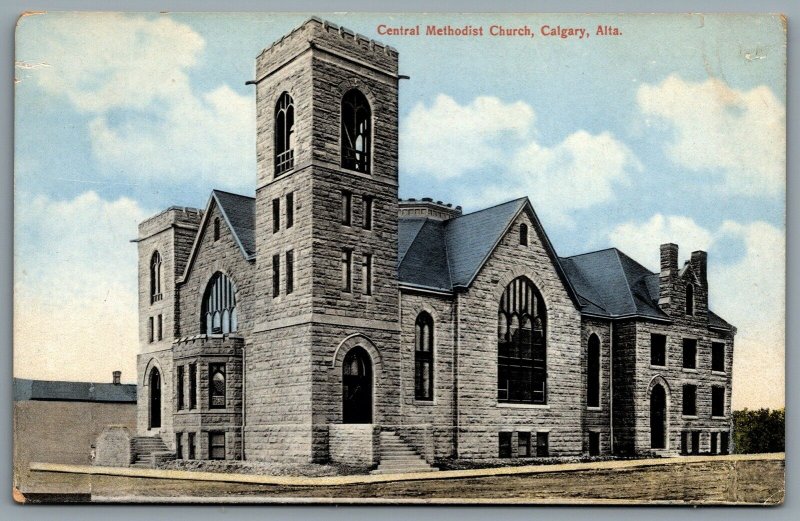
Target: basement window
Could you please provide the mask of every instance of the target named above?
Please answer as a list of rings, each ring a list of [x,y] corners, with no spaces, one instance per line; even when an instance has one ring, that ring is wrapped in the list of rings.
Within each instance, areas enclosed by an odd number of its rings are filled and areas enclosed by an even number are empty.
[[[531,456],[531,432],[518,432],[518,457],[524,458]]]
[[[511,458],[512,454],[512,432],[499,432],[499,458]]]
[[[226,459],[225,448],[225,432],[209,432],[209,459],[216,460],[222,460]]]

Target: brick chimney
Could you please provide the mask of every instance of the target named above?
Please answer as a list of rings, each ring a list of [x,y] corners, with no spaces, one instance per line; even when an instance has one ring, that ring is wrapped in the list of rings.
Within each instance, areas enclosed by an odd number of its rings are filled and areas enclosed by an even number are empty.
[[[672,300],[674,288],[674,282],[678,272],[678,260],[679,248],[677,244],[671,243],[665,243],[660,246],[660,267],[659,290],[659,304],[665,312],[669,314],[673,304]]]
[[[118,371],[113,371],[112,375],[112,381],[114,385],[120,385],[121,383],[121,371],[117,370]]]

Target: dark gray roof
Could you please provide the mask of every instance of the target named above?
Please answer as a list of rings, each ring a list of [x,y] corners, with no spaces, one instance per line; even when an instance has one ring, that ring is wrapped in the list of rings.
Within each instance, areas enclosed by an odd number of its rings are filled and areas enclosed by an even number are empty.
[[[399,241],[398,270],[400,283],[451,292],[455,287],[467,287],[493,250],[512,220],[527,203],[527,198],[522,198],[444,221],[417,217],[402,217],[399,221]]]
[[[135,384],[118,384],[64,381],[52,381],[21,379],[15,378],[13,382],[13,393],[15,401],[33,400],[50,401],[110,402],[117,403],[135,403],[137,399],[137,389]]]
[[[255,226],[255,199],[251,197],[218,190],[212,190],[212,196],[217,202],[221,212],[248,259],[255,255],[255,236],[254,232]]]

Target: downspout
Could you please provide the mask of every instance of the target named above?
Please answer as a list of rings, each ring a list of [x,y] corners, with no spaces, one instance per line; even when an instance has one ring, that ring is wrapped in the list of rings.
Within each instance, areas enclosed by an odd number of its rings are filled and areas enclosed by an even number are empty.
[[[610,359],[609,370],[609,402],[610,411],[609,409],[610,429],[610,447],[611,453],[613,456],[615,452],[614,445],[614,402],[613,400],[614,394],[613,390],[614,386],[613,370],[614,360],[614,322],[610,320],[610,332],[609,347],[610,351],[609,355]]]
[[[246,342],[242,348],[242,412],[241,435],[241,460],[245,460],[245,438],[246,416],[247,407],[246,396],[246,377],[247,373],[246,358],[247,348],[246,350]]]
[[[457,290],[455,293],[454,320],[455,327],[454,336],[453,385],[454,428],[453,437],[454,458],[459,458],[459,428],[460,424],[459,417],[459,371],[460,351],[459,347],[460,343],[460,323],[459,318],[460,294]]]

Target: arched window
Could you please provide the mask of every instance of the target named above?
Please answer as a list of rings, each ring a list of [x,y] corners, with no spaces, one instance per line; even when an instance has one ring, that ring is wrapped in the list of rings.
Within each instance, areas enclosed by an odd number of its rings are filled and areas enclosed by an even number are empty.
[[[150,372],[149,385],[149,428],[161,428],[161,377],[160,372],[157,367],[153,367]]]
[[[415,398],[419,400],[433,400],[434,376],[433,343],[434,336],[433,331],[434,324],[432,317],[426,312],[421,312],[416,319],[415,328]]]
[[[600,360],[600,340],[596,334],[592,334],[589,339],[587,349],[587,407],[600,407],[600,373],[601,369]]]
[[[527,224],[523,223],[519,225],[519,243],[524,246],[528,246],[528,228]]]
[[[150,268],[150,287],[151,303],[152,303],[162,300],[162,259],[159,252],[155,251],[151,257]]]
[[[213,231],[213,235],[214,241],[218,241],[220,237],[220,220],[218,217],[214,219]]]
[[[342,167],[370,174],[370,160],[369,153],[371,145],[371,109],[365,96],[355,88],[346,93],[342,99],[341,114],[341,143]]]
[[[685,315],[694,315],[694,287],[691,283],[686,286],[686,308]]]
[[[498,402],[546,404],[546,335],[547,313],[541,294],[527,277],[520,277],[510,282],[501,298],[498,316]]]
[[[207,334],[215,334],[236,332],[238,328],[238,320],[236,308],[236,288],[234,284],[225,274],[218,272],[211,278],[204,295],[202,304],[201,331]]]
[[[275,129],[274,133],[275,141],[275,176],[279,175],[293,168],[294,163],[293,142],[294,125],[295,119],[293,100],[286,91],[279,98],[275,108]]]

